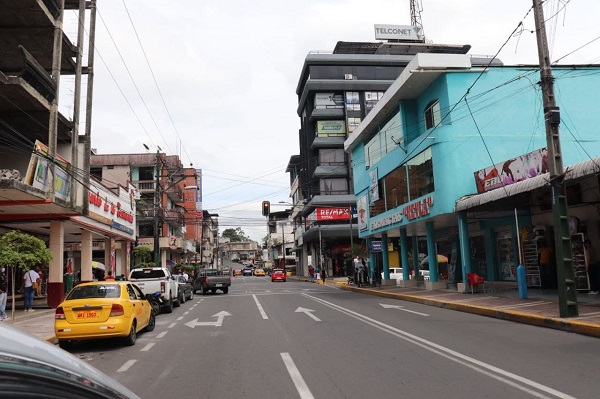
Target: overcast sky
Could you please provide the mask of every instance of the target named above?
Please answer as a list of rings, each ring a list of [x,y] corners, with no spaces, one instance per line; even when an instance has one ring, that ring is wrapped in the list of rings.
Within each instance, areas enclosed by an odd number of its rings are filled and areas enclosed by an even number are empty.
[[[144,143],[154,152],[158,145],[165,153],[180,155],[183,165],[203,169],[203,208],[219,215],[221,229],[238,226],[259,243],[266,234],[266,223],[260,212],[261,200],[289,201],[289,175],[285,171],[290,155],[299,154],[296,88],[304,59],[310,51],[332,51],[338,41],[374,41],[374,24],[410,25],[409,0],[331,0],[327,1],[245,0],[127,0],[125,6],[122,0],[98,0],[98,11],[92,132],[92,145],[100,154],[145,152]],[[422,0],[421,17],[427,41],[444,44],[471,44],[471,55],[495,55],[508,40],[498,57],[506,64],[538,64],[531,0]],[[587,44],[600,36],[600,3],[596,0],[546,0],[545,12],[549,45],[553,61],[574,52],[560,61],[567,64],[598,63],[600,59],[600,40]],[[61,110],[71,116],[69,81],[63,78]],[[75,35],[74,12],[65,17],[65,28],[71,37]],[[510,37],[520,23],[519,34]]]

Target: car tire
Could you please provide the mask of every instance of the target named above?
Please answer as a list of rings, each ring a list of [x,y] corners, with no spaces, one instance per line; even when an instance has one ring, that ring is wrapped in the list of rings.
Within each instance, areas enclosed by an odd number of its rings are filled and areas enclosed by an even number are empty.
[[[164,307],[165,313],[172,313],[174,307],[173,300],[170,300],[166,306]]]
[[[180,302],[179,300],[180,304],[181,304],[185,303],[186,299],[186,297],[185,292],[181,295]]]
[[[223,288],[222,290],[223,294],[228,294],[228,288]]]
[[[136,342],[137,338],[137,328],[135,320],[134,320],[131,325],[130,329],[129,334],[124,340],[125,345],[130,346],[134,346]]]
[[[150,332],[154,330],[156,325],[156,319],[154,313],[151,313],[150,316],[148,324],[145,328],[145,331]]]
[[[64,350],[68,350],[72,348],[73,347],[73,343],[71,341],[67,340],[59,340],[58,343],[59,347]]]

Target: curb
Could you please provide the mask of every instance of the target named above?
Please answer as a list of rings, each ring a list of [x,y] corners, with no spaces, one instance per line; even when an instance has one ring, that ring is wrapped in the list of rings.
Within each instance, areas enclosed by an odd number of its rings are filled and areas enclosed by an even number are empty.
[[[452,310],[494,318],[535,326],[570,332],[593,337],[600,338],[600,325],[573,320],[573,321],[560,318],[540,316],[509,310],[499,310],[487,307],[452,302],[404,294],[392,293],[342,285],[340,289],[350,291],[381,297],[397,299]]]

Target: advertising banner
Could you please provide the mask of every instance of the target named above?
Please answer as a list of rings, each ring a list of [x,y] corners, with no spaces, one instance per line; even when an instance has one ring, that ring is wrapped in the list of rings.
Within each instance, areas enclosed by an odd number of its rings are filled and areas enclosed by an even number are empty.
[[[370,202],[373,203],[379,200],[380,199],[379,194],[378,181],[378,177],[377,168],[372,168],[374,169],[369,170],[370,185],[369,189],[370,197]]]
[[[366,230],[368,228],[367,199],[367,193],[357,200],[358,223],[359,230],[362,231]]]
[[[474,175],[478,193],[483,193],[540,175],[541,174],[548,172],[548,157],[546,147],[515,158],[511,159],[505,161],[475,172]]]
[[[320,136],[346,136],[346,126],[345,121],[341,120],[331,120],[329,121],[317,121],[317,134]]]
[[[315,96],[315,109],[337,109],[335,108],[344,109],[344,102],[342,94],[330,93],[316,93]]]
[[[48,186],[52,180],[50,168],[50,163],[48,159],[49,150],[47,146],[38,140],[36,140],[31,158],[28,167],[24,182],[36,188],[46,192],[50,189]],[[70,163],[57,154],[54,170],[55,176],[53,183],[55,196],[61,200],[68,201],[71,188],[69,176],[66,171]]]
[[[350,220],[350,207],[328,207],[326,208],[316,208],[315,212],[317,221],[338,220]]]

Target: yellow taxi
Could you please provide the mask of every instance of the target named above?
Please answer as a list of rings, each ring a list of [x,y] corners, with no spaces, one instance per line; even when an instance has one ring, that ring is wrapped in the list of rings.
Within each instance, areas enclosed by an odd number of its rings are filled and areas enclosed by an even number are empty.
[[[242,270],[240,269],[235,269],[234,271],[234,275],[237,276],[242,275]]]
[[[134,345],[137,339],[137,335],[141,330],[152,331],[155,327],[155,318],[150,304],[138,286],[128,281],[122,281],[106,280],[79,284],[72,289],[62,303],[56,308],[54,327],[55,335],[61,348],[68,348],[73,341],[93,339],[122,337],[125,345]]]
[[[255,269],[254,274],[256,276],[265,276],[266,274],[264,270],[265,269],[257,268],[259,269]]]

